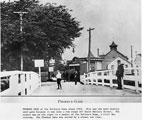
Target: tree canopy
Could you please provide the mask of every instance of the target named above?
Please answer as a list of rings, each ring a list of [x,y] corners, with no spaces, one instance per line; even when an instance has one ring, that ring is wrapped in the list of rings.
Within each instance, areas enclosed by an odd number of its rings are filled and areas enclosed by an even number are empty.
[[[61,58],[61,56],[65,49],[72,47],[73,47],[73,41],[78,37],[81,35],[81,31],[84,27],[80,27],[80,23],[74,18],[70,15],[71,10],[67,9],[66,6],[53,4],[48,3],[44,5],[35,0],[19,0],[21,1],[7,2],[2,2],[1,5],[1,29],[2,59],[2,68],[8,69],[9,68],[10,69],[15,66],[15,69],[18,69],[19,64],[20,60],[20,54],[23,54],[25,63],[24,65],[28,67],[30,64],[27,63],[33,63],[33,59],[41,58],[46,60],[50,60],[52,58]],[[20,12],[18,11],[24,12],[28,12],[25,14],[23,14],[22,27],[23,25],[23,31],[21,34],[20,29],[20,15],[13,12]]]

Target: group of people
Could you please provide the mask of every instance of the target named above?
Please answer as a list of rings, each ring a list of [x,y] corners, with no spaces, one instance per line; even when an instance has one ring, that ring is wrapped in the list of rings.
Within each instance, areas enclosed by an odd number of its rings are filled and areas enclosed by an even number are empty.
[[[62,73],[58,70],[57,71],[56,77],[57,79],[57,84],[58,88],[56,89],[62,89],[61,80],[64,80],[64,82],[67,81],[74,81],[76,86],[77,84],[77,82],[80,81],[80,75],[79,71],[78,71],[74,69],[70,69],[72,70],[67,70]]]
[[[62,75],[64,80],[67,81],[80,81],[79,77],[80,79],[79,75],[80,77],[80,72],[74,69],[68,69],[70,70],[65,70]]]
[[[64,81],[68,81],[72,80],[75,81],[75,85],[77,85],[78,80],[79,82],[79,77],[80,75],[78,71],[74,70],[70,70],[64,71],[62,74],[58,69],[57,72],[56,76],[57,80],[57,84],[58,88],[56,89],[62,89],[61,80],[64,79]],[[124,70],[123,63],[122,65],[120,60],[117,61],[118,65],[116,73],[118,86],[117,89],[122,89],[122,79],[124,75]]]

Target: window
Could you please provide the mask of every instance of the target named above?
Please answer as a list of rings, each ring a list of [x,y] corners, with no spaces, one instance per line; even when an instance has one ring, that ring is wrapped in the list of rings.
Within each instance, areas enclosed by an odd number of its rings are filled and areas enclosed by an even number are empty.
[[[0,88],[0,92],[1,92],[9,88],[9,81],[10,77],[8,76],[6,77],[1,77],[0,86],[1,90]]]
[[[114,69],[114,65],[111,65],[111,69]]]
[[[21,92],[20,93],[19,91],[18,96],[21,96]]]
[[[128,68],[128,65],[125,65],[126,68]]]
[[[25,95],[27,95],[27,89],[25,89]]]
[[[31,81],[31,74],[29,74],[29,78]]]
[[[119,60],[117,60],[117,62],[122,62]]]
[[[25,83],[27,80],[27,75],[25,73]]]
[[[18,74],[18,83],[21,83],[21,76],[22,75]]]

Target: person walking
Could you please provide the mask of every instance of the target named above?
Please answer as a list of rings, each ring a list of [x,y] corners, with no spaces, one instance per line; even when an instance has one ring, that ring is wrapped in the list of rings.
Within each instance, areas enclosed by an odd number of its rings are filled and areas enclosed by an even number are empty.
[[[118,65],[116,73],[117,78],[118,88],[116,89],[122,89],[122,79],[124,75],[124,70],[123,63],[122,65],[120,60],[118,60],[117,63]]]
[[[56,74],[58,88],[56,89],[62,89],[61,80],[61,76],[62,76],[59,70],[57,70],[57,76]]]

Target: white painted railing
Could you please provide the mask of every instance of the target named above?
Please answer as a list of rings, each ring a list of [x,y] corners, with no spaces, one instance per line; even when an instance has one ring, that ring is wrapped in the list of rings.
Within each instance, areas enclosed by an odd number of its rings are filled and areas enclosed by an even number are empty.
[[[87,74],[85,74],[81,76],[80,77],[81,82],[85,84],[92,85],[99,85],[106,86],[115,87],[119,86],[117,84],[117,78],[115,74],[116,72],[116,70],[102,70],[104,71],[99,71],[91,72]],[[123,89],[125,88],[129,89],[134,90],[137,92],[141,92],[142,90],[142,85],[141,76],[142,72],[141,74],[141,69],[139,68],[128,68],[124,70],[124,77],[122,81],[122,85]]]
[[[41,86],[41,82],[40,77],[37,73],[33,72],[16,71],[7,71],[5,72],[0,72],[1,85],[1,89],[0,94],[1,96],[8,95],[29,95],[37,88]]]

